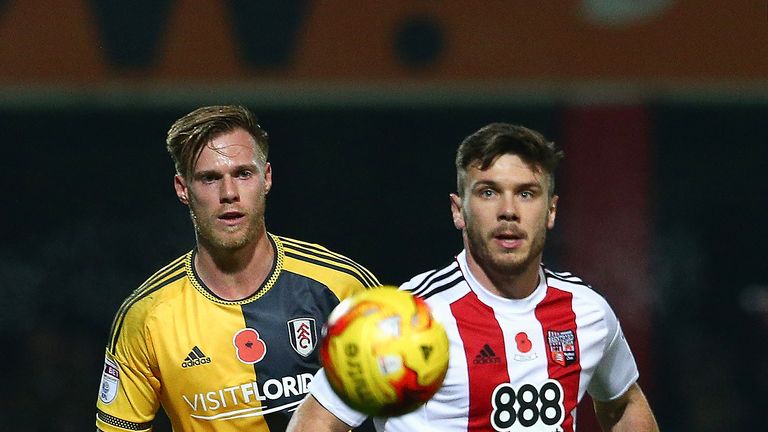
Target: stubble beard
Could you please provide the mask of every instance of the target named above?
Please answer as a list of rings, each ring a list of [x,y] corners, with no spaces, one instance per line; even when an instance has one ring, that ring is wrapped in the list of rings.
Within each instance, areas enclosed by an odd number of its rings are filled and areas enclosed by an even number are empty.
[[[485,234],[471,224],[466,227],[466,234],[470,248],[475,260],[489,276],[494,275],[499,277],[518,276],[530,270],[532,266],[538,267],[541,255],[542,255],[546,238],[546,227],[540,230],[530,243],[527,251],[517,250],[512,251],[494,250],[493,235],[489,232]]]
[[[253,242],[264,228],[264,216],[263,205],[260,210],[255,209],[247,215],[243,225],[235,227],[217,227],[217,217],[213,215],[198,216],[200,212],[196,210],[194,205],[190,202],[189,211],[194,226],[198,244],[211,250],[228,251],[230,252],[239,250]]]

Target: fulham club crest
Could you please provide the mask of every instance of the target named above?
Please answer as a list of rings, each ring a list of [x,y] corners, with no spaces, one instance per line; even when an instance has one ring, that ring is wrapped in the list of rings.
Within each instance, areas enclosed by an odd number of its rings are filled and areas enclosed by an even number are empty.
[[[547,332],[547,336],[550,352],[551,360],[562,366],[567,366],[576,362],[577,355],[576,350],[575,332],[573,330],[557,331],[550,330]]]
[[[289,340],[294,350],[303,357],[307,357],[314,349],[317,342],[315,318],[297,318],[287,322],[289,330]]]

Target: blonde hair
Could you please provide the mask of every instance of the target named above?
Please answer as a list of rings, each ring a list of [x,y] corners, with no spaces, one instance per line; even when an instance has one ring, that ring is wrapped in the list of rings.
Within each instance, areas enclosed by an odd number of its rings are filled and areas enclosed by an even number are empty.
[[[240,128],[248,132],[254,139],[257,145],[259,166],[264,168],[268,154],[268,136],[258,123],[255,115],[245,107],[234,105],[226,105],[224,106],[208,106],[199,108],[185,115],[173,123],[168,132],[166,140],[167,149],[173,160],[178,174],[185,177],[190,175],[199,156],[204,146],[219,136]]]

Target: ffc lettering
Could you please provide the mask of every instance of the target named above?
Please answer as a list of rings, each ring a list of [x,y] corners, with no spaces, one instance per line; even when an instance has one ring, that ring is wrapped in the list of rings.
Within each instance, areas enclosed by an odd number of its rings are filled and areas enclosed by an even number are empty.
[[[563,422],[565,415],[563,390],[559,382],[549,379],[538,388],[531,384],[525,384],[516,390],[508,383],[501,384],[496,387],[492,395],[492,401],[493,410],[491,414],[491,423],[495,431],[520,432],[534,430],[544,430],[543,427],[559,426]],[[559,428],[546,430],[561,430]]]
[[[289,340],[294,350],[303,357],[309,356],[313,351],[316,345],[317,338],[316,335],[316,326],[314,318],[299,318],[288,321],[289,336]]]

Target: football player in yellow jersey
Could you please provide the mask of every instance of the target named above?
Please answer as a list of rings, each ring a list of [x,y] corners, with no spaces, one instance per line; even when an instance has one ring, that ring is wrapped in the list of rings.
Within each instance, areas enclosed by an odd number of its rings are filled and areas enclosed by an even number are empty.
[[[249,110],[238,106],[201,107],[176,121],[168,132],[167,146],[176,166],[175,189],[179,200],[189,207],[196,235],[196,248],[160,269],[126,299],[115,316],[108,342],[97,403],[96,426],[99,431],[148,431],[161,404],[176,431],[282,431],[305,394],[319,363],[317,352],[319,332],[329,313],[342,299],[367,288],[380,285],[374,275],[358,263],[320,246],[267,233],[264,217],[266,196],[272,185],[272,169],[268,159],[267,136]]]

